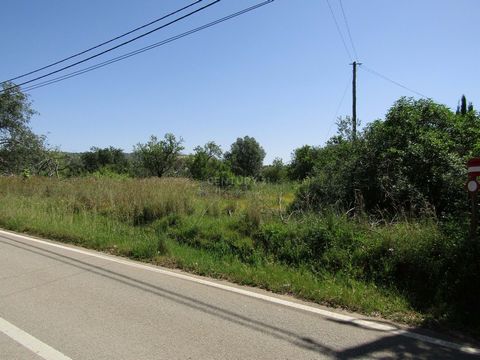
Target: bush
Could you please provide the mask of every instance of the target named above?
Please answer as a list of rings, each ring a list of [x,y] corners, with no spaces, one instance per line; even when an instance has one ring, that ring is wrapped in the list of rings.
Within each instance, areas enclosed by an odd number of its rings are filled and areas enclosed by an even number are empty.
[[[283,162],[280,158],[276,158],[272,163],[272,165],[266,166],[263,169],[261,175],[264,180],[270,183],[277,183],[285,181],[287,178],[287,167],[283,163]]]
[[[330,144],[318,151],[314,177],[305,180],[298,190],[294,201],[291,206],[291,210],[320,211],[329,208],[343,209],[347,210],[354,206],[356,182],[360,179],[355,175],[358,171],[358,145],[348,142],[343,142],[336,144]]]
[[[92,147],[90,151],[80,154],[80,162],[83,166],[83,170],[90,173],[105,171],[112,173],[125,174],[130,171],[130,164],[123,150],[112,147],[102,149],[100,148]]]
[[[188,169],[193,179],[198,180],[203,180],[203,181],[211,179],[219,175],[223,171],[227,170],[226,165],[221,161],[222,151],[220,147],[213,142],[209,142],[202,147],[198,146],[194,150],[194,154],[188,158]]]
[[[306,145],[299,148],[295,149],[292,155],[292,160],[288,168],[288,175],[291,180],[303,180],[313,175],[315,166],[317,161],[320,148],[319,148]]]
[[[337,135],[325,147],[317,150],[313,179],[306,182],[299,190],[292,209],[299,210],[316,211],[333,206],[347,211],[355,206],[359,210],[395,217],[399,215],[414,216],[430,215],[432,212],[441,217],[463,211],[465,207],[464,182],[466,178],[465,164],[468,156],[473,155],[480,138],[480,117],[474,112],[469,113],[469,132],[478,135],[477,141],[465,142],[458,129],[465,129],[465,117],[455,114],[447,108],[430,100],[416,100],[409,98],[401,98],[387,113],[385,121],[374,121],[360,134],[356,143]]]

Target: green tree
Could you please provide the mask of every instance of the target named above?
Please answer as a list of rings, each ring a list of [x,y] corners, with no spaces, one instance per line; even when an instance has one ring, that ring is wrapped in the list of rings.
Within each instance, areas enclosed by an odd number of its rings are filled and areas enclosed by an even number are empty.
[[[465,173],[463,160],[457,149],[456,139],[451,136],[455,128],[455,116],[446,106],[437,104],[431,100],[415,100],[411,98],[400,98],[389,111],[383,123],[377,122],[372,125],[366,135],[367,147],[362,160],[369,165],[372,175],[376,169],[375,181],[379,186],[377,194],[382,197],[377,199],[384,206],[392,206],[404,208],[415,212],[427,206],[432,207],[439,214],[445,211],[451,211],[454,207],[455,202],[462,200],[463,184]]]
[[[470,113],[474,112],[474,109],[473,104],[471,101],[468,106],[468,108],[467,112]]]
[[[447,107],[426,99],[401,98],[389,110],[384,121],[377,120],[369,124],[363,131],[355,144],[348,141],[333,141],[321,150],[315,163],[313,179],[300,189],[295,206],[299,208],[311,208],[318,209],[327,206],[336,205],[347,209],[356,205],[359,200],[367,211],[395,214],[401,212],[414,215],[427,211],[433,211],[440,216],[457,211],[465,204],[464,182],[466,177],[465,163],[466,159],[480,149],[480,121],[477,114],[456,115]]]
[[[6,174],[19,174],[27,169],[35,174],[37,165],[45,159],[46,154],[45,137],[34,134],[29,125],[31,117],[35,114],[28,96],[20,91],[18,87],[13,87],[12,83],[4,83],[3,90],[0,94],[0,172]]]
[[[84,163],[82,159],[82,154],[74,153],[62,153],[61,160],[60,175],[66,177],[73,177],[80,176],[85,174],[85,167]]]
[[[140,143],[134,147],[134,155],[143,171],[143,175],[161,177],[175,165],[176,161],[184,147],[182,146],[183,140],[181,137],[178,141],[172,133],[167,133],[161,141],[155,136],[151,136],[149,141],[145,144]]]
[[[278,183],[286,180],[287,176],[287,168],[284,164],[281,158],[275,158],[271,165],[265,166],[262,171],[262,178],[268,182],[274,183]]]
[[[308,177],[313,175],[314,170],[316,162],[318,158],[320,152],[319,148],[307,145],[302,146],[302,147],[295,149],[292,155],[292,160],[289,166],[288,173],[291,180],[302,180]]]
[[[460,102],[460,103],[457,107],[456,115],[466,115],[467,111],[467,100],[465,95],[462,95]]]
[[[323,148],[315,148],[315,157],[311,165],[310,174],[299,189],[292,207],[298,210],[319,211],[325,208],[334,206],[344,210],[350,210],[354,205],[355,199],[354,195],[355,183],[362,179],[355,174],[357,168],[359,148],[363,142],[360,135],[354,143],[352,141],[330,142]]]
[[[462,95],[458,107],[457,105],[456,115],[460,115],[465,116],[466,114],[474,112],[474,108],[472,102],[469,102],[467,106],[467,100],[465,95]]]
[[[232,171],[235,175],[241,176],[258,177],[262,168],[264,158],[266,154],[264,150],[257,141],[252,137],[246,136],[243,138],[238,138],[231,146],[230,151],[225,154],[225,158],[230,164]]]
[[[472,102],[470,103],[465,114],[457,111],[454,121],[453,127],[450,134],[451,138],[455,145],[455,150],[461,157],[471,157],[480,156],[480,116],[478,112],[474,110]]]
[[[206,144],[202,147],[198,145],[194,150],[194,154],[189,158],[188,167],[191,175],[194,179],[199,180],[206,180],[215,176],[221,169],[223,164],[221,160],[222,152],[221,148],[215,142],[211,141]]]
[[[106,168],[110,171],[118,173],[124,173],[128,172],[129,168],[128,160],[125,154],[122,149],[116,148],[111,146],[107,148],[103,148],[92,147],[89,152],[81,153],[81,159],[83,163],[85,170],[90,173],[98,171],[104,168]]]

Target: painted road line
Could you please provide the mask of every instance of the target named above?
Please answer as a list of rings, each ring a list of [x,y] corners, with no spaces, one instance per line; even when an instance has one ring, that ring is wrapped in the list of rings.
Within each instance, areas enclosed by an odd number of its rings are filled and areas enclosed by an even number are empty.
[[[436,345],[456,350],[464,353],[480,355],[480,349],[416,333],[408,330],[400,329],[392,325],[361,319],[348,315],[342,314],[278,298],[231,286],[226,285],[180,273],[175,272],[158,267],[141,264],[131,261],[115,257],[94,252],[71,247],[18,234],[0,230],[0,234],[37,243],[64,250],[101,259],[135,268],[158,273],[230,292],[262,300],[268,302],[317,314],[327,318],[341,321],[347,323],[355,324],[367,329],[382,331],[390,335],[400,335]]]
[[[0,318],[0,332],[4,334],[23,346],[45,360],[72,360],[72,359],[58,351],[29,334],[2,318]]]

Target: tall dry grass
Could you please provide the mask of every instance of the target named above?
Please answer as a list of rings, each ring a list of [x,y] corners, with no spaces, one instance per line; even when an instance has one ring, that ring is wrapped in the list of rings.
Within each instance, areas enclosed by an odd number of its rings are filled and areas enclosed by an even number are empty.
[[[144,179],[140,180],[126,179],[119,180],[104,178],[100,179],[94,178],[78,178],[65,180],[59,179],[37,177],[26,179],[15,177],[2,177],[0,181],[0,197],[13,195],[37,201],[41,200],[55,204],[67,213],[76,214],[84,212],[107,216],[131,224],[140,224],[149,222],[175,212],[180,215],[191,214],[195,209],[195,199],[198,186],[192,181],[185,179]]]

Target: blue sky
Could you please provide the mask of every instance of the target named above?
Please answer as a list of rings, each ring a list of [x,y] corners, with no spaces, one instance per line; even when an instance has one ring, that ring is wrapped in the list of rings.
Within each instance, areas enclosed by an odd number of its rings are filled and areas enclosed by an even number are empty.
[[[341,41],[325,0],[277,0],[271,4],[251,13],[167,45],[90,73],[30,92],[35,108],[40,114],[32,120],[33,130],[48,135],[49,143],[66,151],[86,151],[92,146],[116,146],[129,152],[136,143],[145,142],[152,133],[158,136],[170,132],[185,138],[186,152],[213,139],[226,150],[237,137],[248,135],[256,138],[267,151],[266,163],[279,156],[288,162],[292,150],[304,144],[321,145],[335,132],[335,114],[343,94],[347,93],[337,115],[349,115],[351,111],[351,62]],[[454,109],[462,93],[480,107],[478,62],[480,57],[479,28],[480,0],[342,0],[360,61],[370,68]],[[2,26],[2,55],[0,59],[0,79],[4,80],[72,54],[136,27],[189,3],[182,0],[157,1],[153,0],[49,1],[6,0],[2,4],[0,19]],[[402,95],[415,96],[407,91],[365,71],[358,70],[358,116],[364,124],[384,116],[389,107]],[[249,0],[223,0],[218,4],[204,12],[107,55],[105,59],[148,45],[256,3]],[[345,29],[338,0],[330,0],[340,25]]]

